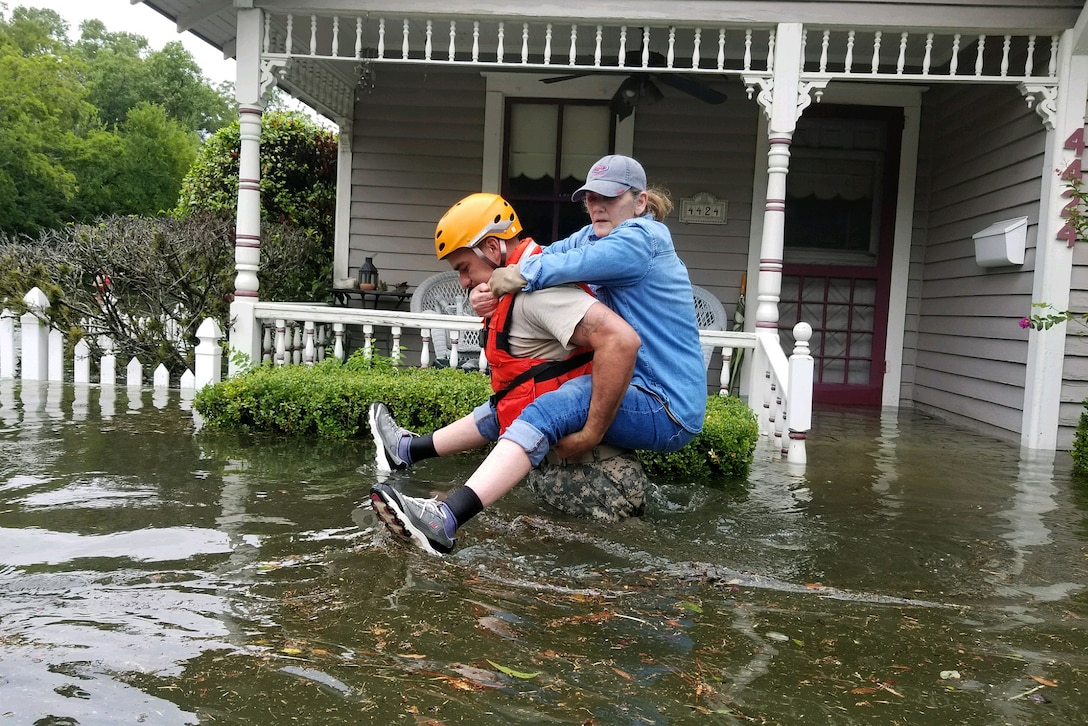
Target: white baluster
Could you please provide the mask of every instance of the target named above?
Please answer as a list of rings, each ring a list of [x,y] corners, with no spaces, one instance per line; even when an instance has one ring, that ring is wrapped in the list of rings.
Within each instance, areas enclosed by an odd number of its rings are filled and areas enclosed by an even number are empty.
[[[776,35],[773,30],[769,32],[768,41],[768,45],[767,66],[768,72],[774,72],[775,57]]]
[[[932,60],[932,52],[934,36],[934,33],[927,33],[925,47],[922,70],[922,75],[927,76],[930,72]]]
[[[504,22],[500,22],[498,27],[497,38],[497,62],[502,65],[504,58],[504,39],[505,35]]]
[[[486,372],[488,367],[488,362],[486,356],[485,351],[481,346],[481,348],[478,360],[478,366],[480,371]]]
[[[543,65],[549,65],[551,61],[552,47],[552,34],[553,30],[551,22],[546,25],[545,41],[545,45],[543,57]]]
[[[343,323],[333,323],[334,343],[334,357],[342,362],[345,360],[344,338],[345,326]]]
[[[577,37],[578,33],[576,24],[572,24],[570,34],[570,43],[568,57],[568,65],[573,66],[577,65]]]
[[[431,333],[429,329],[420,329],[421,341],[421,368],[429,368],[431,361]]]
[[[882,31],[875,31],[874,38],[873,53],[871,65],[871,74],[877,74],[879,69],[879,52],[882,41]]]
[[[364,360],[371,360],[373,356],[374,330],[372,324],[366,324],[363,326],[364,334],[364,339],[363,354]]]
[[[293,321],[292,325],[294,332],[292,348],[292,361],[294,365],[300,365],[302,361],[302,350],[303,346],[302,335],[302,328],[297,321]]]
[[[285,42],[285,52],[289,57],[292,53],[293,49],[293,15],[289,14],[287,18],[287,26]]]
[[[626,66],[626,55],[627,33],[627,26],[621,26],[619,51],[618,60],[618,67],[622,68]]]
[[[264,18],[263,43],[263,52],[268,53],[270,49],[270,37],[271,39],[270,26],[271,16],[266,14]]]
[[[743,71],[750,71],[752,57],[751,53],[752,41],[752,30],[746,28],[745,35],[743,63]]]
[[[953,35],[953,42],[952,51],[949,68],[949,75],[954,77],[957,73],[959,60],[959,52],[961,39],[961,35],[958,33]]]
[[[287,362],[286,354],[287,346],[286,321],[283,319],[275,319],[275,350],[274,361],[276,366],[285,365]]]
[[[1009,56],[1011,44],[1011,35],[1004,35],[1002,57],[1000,68],[1000,75],[1003,77],[1007,76],[1009,67]]]
[[[480,45],[479,44],[479,22],[475,20],[473,27],[473,36],[472,59],[473,63],[479,62]]]
[[[649,68],[649,62],[650,54],[649,50],[650,46],[650,27],[643,27],[642,46],[641,68]]]
[[[263,329],[262,352],[262,363],[269,363],[272,361],[273,345],[273,329],[269,326],[265,325]]]
[[[529,23],[523,23],[522,28],[522,38],[521,57],[521,61],[523,64],[527,64],[529,55],[528,49],[529,29]]]
[[[362,55],[363,42],[362,37],[362,28],[363,26],[361,17],[357,17],[356,22],[355,45],[355,52],[354,56],[356,59],[360,59]]]
[[[719,29],[717,64],[717,68],[719,71],[724,69],[725,51],[725,28]]]
[[[896,67],[896,71],[897,75],[902,75],[905,68],[905,58],[908,39],[908,33],[902,31],[900,41],[899,50]]]
[[[855,31],[851,29],[848,33],[847,44],[847,48],[845,60],[845,73],[849,74],[851,72],[853,60],[853,51],[855,39]]]
[[[449,365],[452,368],[458,368],[458,344],[460,332],[459,330],[451,329],[449,333],[450,346]]]
[[[721,347],[721,358],[722,366],[719,378],[719,396],[728,396],[731,384],[730,374],[731,372],[731,359],[733,352],[733,348]]]
[[[425,45],[424,56],[425,60],[430,61],[432,57],[433,44],[432,46],[433,38],[433,32],[432,21],[428,20],[426,24],[425,37]]]
[[[596,28],[595,39],[594,62],[594,67],[599,67],[601,64],[603,53],[602,47],[603,41],[603,27],[597,24]]]
[[[377,58],[385,58],[385,34],[386,30],[384,17],[379,19],[378,37]]]
[[[456,21],[450,21],[448,55],[448,59],[451,63],[456,60]]]
[[[391,326],[392,339],[390,355],[394,365],[399,365],[401,360],[402,354],[400,343],[402,334],[402,329],[400,325]]]
[[[317,15],[310,15],[310,38],[309,47],[311,56],[317,56]]]
[[[335,58],[339,55],[339,17],[334,15],[333,22],[331,56]]]
[[[666,58],[666,66],[669,68],[673,68],[675,59],[675,26],[670,26],[669,30],[667,51]]]
[[[828,54],[830,35],[830,30],[824,30],[822,35],[821,48],[821,53],[819,67],[819,71],[822,73],[826,72],[828,58]]]
[[[986,35],[980,33],[978,40],[976,51],[975,74],[977,76],[981,76],[983,69],[983,57],[986,40]]]
[[[1051,38],[1051,50],[1048,70],[1048,74],[1051,78],[1056,76],[1056,68],[1059,46],[1059,36],[1054,34]]]
[[[701,32],[701,28],[696,28],[694,34],[692,61],[691,68],[698,68],[700,63]]]
[[[1025,64],[1025,70],[1024,75],[1028,77],[1032,75],[1034,59],[1034,53],[1036,41],[1036,35],[1029,35]]]
[[[315,335],[314,322],[308,320],[304,322],[303,349],[302,361],[305,365],[312,366],[315,361]]]
[[[410,45],[409,44],[409,22],[406,18],[403,22],[402,31],[402,59],[408,60],[409,56]]]

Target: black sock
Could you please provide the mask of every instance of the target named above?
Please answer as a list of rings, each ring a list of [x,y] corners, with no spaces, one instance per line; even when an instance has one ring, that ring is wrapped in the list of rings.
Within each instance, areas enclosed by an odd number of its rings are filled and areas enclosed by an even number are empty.
[[[433,458],[439,456],[434,447],[432,433],[419,436],[410,439],[408,452],[410,462],[415,463],[424,459]]]
[[[450,511],[459,527],[478,514],[483,511],[483,505],[476,493],[470,487],[463,486],[450,494],[443,502]]]

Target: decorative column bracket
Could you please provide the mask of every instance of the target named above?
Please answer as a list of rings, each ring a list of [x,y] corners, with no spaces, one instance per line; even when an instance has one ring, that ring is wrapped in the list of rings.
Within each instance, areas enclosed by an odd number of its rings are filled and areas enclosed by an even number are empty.
[[[259,92],[262,103],[266,102],[272,88],[276,86],[278,79],[285,78],[290,69],[291,59],[275,58],[270,59],[262,59],[260,66],[261,70]]]
[[[1024,96],[1029,109],[1033,108],[1042,119],[1045,127],[1049,131],[1053,131],[1056,127],[1058,86],[1024,82],[1017,85],[1023,97]]]
[[[773,100],[774,80],[773,76],[747,75],[743,77],[748,98],[752,99],[754,95],[768,120],[771,119]],[[824,90],[828,84],[830,80],[822,79],[809,81],[802,80],[798,83],[797,106],[797,115],[800,116],[811,104],[814,99],[817,104],[822,100]],[[757,85],[760,89],[757,95],[755,91]]]

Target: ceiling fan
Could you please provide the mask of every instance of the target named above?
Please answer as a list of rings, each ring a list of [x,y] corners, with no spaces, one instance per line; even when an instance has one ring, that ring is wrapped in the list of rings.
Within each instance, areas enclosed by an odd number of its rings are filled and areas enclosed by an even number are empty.
[[[721,104],[727,99],[726,95],[691,77],[673,73],[656,73],[650,69],[667,67],[666,60],[662,54],[651,51],[647,54],[648,59],[647,67],[643,67],[643,50],[632,50],[625,54],[625,67],[632,67],[632,73],[622,82],[610,101],[610,109],[621,121],[630,115],[638,105],[651,104],[661,100],[663,96],[655,81],[674,88],[708,104]],[[591,71],[542,79],[543,83],[555,83],[591,75]]]

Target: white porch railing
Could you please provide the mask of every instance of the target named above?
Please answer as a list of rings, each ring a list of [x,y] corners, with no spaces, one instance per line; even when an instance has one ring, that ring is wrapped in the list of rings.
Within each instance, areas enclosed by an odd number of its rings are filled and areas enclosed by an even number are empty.
[[[278,364],[316,362],[324,350],[342,361],[345,356],[345,333],[348,325],[360,326],[363,331],[363,350],[368,354],[377,350],[377,332],[388,330],[390,357],[399,364],[429,367],[434,361],[430,340],[431,328],[442,328],[450,331],[451,343],[450,366],[458,366],[457,339],[459,332],[482,329],[479,317],[340,308],[311,304],[258,302],[254,306],[254,314],[263,331],[260,359]],[[750,373],[749,403],[760,422],[761,430],[792,463],[804,464],[806,460],[805,441],[811,425],[813,362],[808,346],[813,330],[807,323],[799,323],[793,331],[797,345],[787,360],[776,334],[700,330],[700,341],[720,351],[722,367],[717,382],[720,395],[726,395],[730,388],[730,361],[736,349],[748,349],[755,373]],[[403,342],[407,331],[419,332],[420,349],[416,360],[405,359]],[[480,369],[486,368],[486,359],[480,354]],[[259,352],[244,352],[256,361]]]
[[[349,325],[362,328],[364,355],[378,354],[379,338],[388,344],[389,355],[397,364],[428,367],[434,363],[431,330],[438,327],[450,331],[450,366],[459,365],[458,338],[461,332],[482,329],[479,317],[342,308],[316,304],[257,302],[251,308],[261,331],[261,350],[231,350],[257,361],[279,364],[316,364],[329,354],[343,361],[348,351],[345,336]],[[750,373],[749,403],[759,419],[762,431],[792,463],[805,463],[805,440],[811,423],[812,359],[807,350],[812,328],[801,322],[793,330],[797,346],[788,360],[775,334],[701,330],[701,343],[720,351],[722,366],[716,384],[722,396],[730,390],[730,360],[737,349],[747,349]],[[0,315],[0,379],[20,378],[25,381],[65,381],[65,338],[59,331],[47,329],[42,312],[49,303],[36,287],[23,299],[31,309],[20,317],[5,309]],[[194,370],[185,373],[176,386],[186,391],[223,380],[223,332],[217,322],[207,318],[198,329]],[[117,362],[111,339],[100,335],[99,385],[117,385]],[[91,351],[85,340],[75,346],[71,381],[84,384],[91,382]],[[134,357],[125,366],[125,384],[141,387],[146,379],[145,365]],[[151,374],[154,387],[172,387],[167,370],[161,365]],[[418,333],[419,345],[418,358],[407,359],[406,332]],[[479,367],[485,369],[486,361],[481,352]]]

